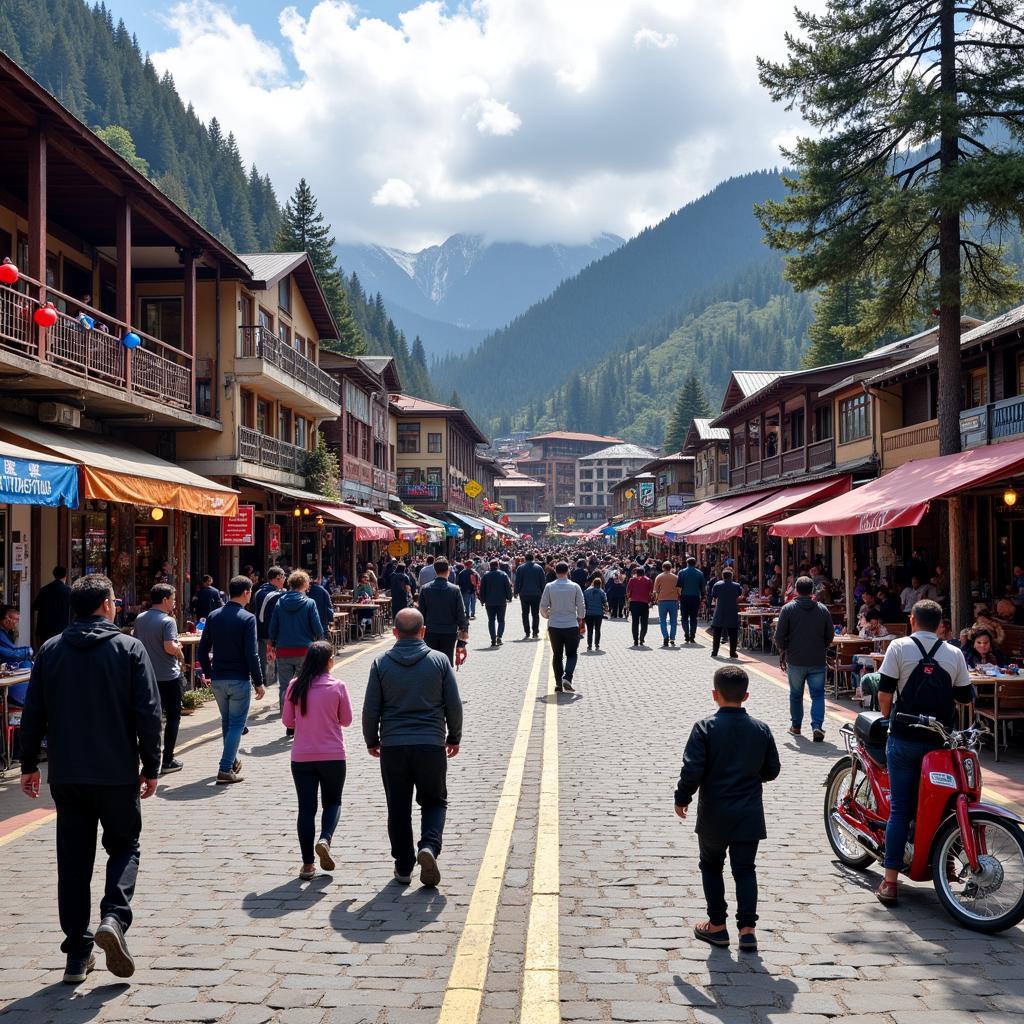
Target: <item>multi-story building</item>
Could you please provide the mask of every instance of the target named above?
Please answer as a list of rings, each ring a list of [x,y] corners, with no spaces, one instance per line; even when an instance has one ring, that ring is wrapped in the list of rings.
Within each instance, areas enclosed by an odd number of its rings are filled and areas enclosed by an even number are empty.
[[[544,484],[532,479],[515,469],[506,469],[504,477],[495,480],[495,490],[504,515],[508,518],[509,525],[518,532],[536,537],[542,536],[551,523],[551,515],[543,510]]]
[[[653,474],[655,478],[655,511],[657,515],[679,512],[694,499],[694,458],[680,452],[655,458],[640,467],[640,472]]]
[[[708,418],[697,418],[691,422],[682,450],[683,454],[693,458],[693,472],[694,500],[702,501],[727,490],[729,485],[729,431],[723,428],[711,426],[712,420]]]
[[[611,445],[622,443],[622,439],[590,434],[557,431],[528,438],[530,450],[515,461],[516,468],[526,475],[545,484],[545,509],[549,510],[575,502],[577,481],[576,462],[580,457],[591,454]]]
[[[575,504],[581,511],[591,510],[596,518],[607,521],[611,488],[620,480],[638,471],[655,456],[653,451],[634,444],[619,443],[579,457],[576,463],[576,489]]]

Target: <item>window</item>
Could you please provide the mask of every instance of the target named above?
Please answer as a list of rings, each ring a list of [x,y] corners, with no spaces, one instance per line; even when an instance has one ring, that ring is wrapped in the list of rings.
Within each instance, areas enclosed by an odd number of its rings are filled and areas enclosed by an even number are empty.
[[[284,441],[291,441],[291,411],[280,407],[278,418],[278,438]]]
[[[291,304],[290,297],[291,293],[290,284],[290,276],[287,276],[278,283],[278,303],[279,307],[287,312],[291,312]]]
[[[295,444],[303,448],[308,448],[309,442],[308,425],[307,420],[303,417],[297,416],[295,420]]]
[[[605,474],[605,471],[603,467],[597,467],[595,470],[595,474],[596,478],[603,478]],[[609,475],[611,475],[612,470],[609,470]]]
[[[280,341],[286,346],[290,346],[291,342],[291,328],[283,322],[279,323],[278,334]]]
[[[211,378],[198,378],[196,382],[196,410],[197,414],[201,415],[212,416],[212,411]]]
[[[842,400],[839,404],[840,443],[846,443],[867,437],[870,432],[870,421],[868,407],[868,399],[866,393],[851,398]]]
[[[442,434],[439,432],[428,432],[428,445],[427,449],[428,453],[441,453],[442,449]]]
[[[273,332],[273,327],[274,319],[272,315],[262,307],[260,307],[258,314],[259,326],[269,331]]]
[[[183,324],[181,299],[177,297],[140,298],[140,317],[142,330],[164,342],[177,348],[181,348]]]
[[[267,434],[271,419],[270,412],[270,403],[264,400],[258,400],[256,412],[256,428],[259,433],[263,434]]]
[[[593,479],[594,475],[594,469],[580,469],[580,480],[589,480]]]
[[[351,413],[346,413],[346,454],[353,457],[358,457],[358,422]]]
[[[607,472],[607,478],[609,481],[621,479],[622,478],[623,470],[619,469],[609,469]]]
[[[815,426],[815,440],[823,440],[831,438],[833,434],[832,427],[832,408],[830,405],[816,408],[814,412]]]
[[[370,462],[371,456],[371,429],[368,423],[359,423],[360,449],[359,456],[365,462]]]
[[[988,400],[987,372],[983,366],[966,373],[964,380],[964,408],[975,408],[987,404]]]
[[[398,454],[412,454],[420,452],[420,432],[421,424],[417,423],[399,423],[397,432],[398,438]]]
[[[313,352],[307,352],[306,343],[305,339],[297,333],[295,332],[293,346],[300,354],[311,357]]]
[[[803,409],[793,411],[790,415],[790,430],[789,435],[790,445],[790,449],[803,446],[805,434],[805,414]]]

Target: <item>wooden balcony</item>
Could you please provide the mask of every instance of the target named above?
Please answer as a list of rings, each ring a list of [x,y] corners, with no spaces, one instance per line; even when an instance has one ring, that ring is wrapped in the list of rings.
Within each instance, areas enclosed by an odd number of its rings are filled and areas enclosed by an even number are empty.
[[[1021,437],[1024,433],[1024,396],[1016,396],[1004,400],[961,412],[960,419],[961,444],[964,449]]]
[[[784,477],[796,476],[808,472],[819,472],[829,468],[835,464],[834,441],[831,437],[811,444],[807,450],[807,457],[805,465],[805,451],[803,447],[796,448],[778,455],[770,456],[760,461],[753,461],[742,467],[731,469],[729,473],[729,483],[731,488],[758,483],[769,483]]]
[[[938,455],[938,421],[934,419],[895,430],[884,432],[882,436],[882,469],[885,473],[912,460],[932,457]]]
[[[297,476],[304,476],[307,458],[309,454],[305,449],[246,427],[238,427],[238,456],[242,461],[290,473]]]
[[[50,329],[40,329],[32,317],[41,304],[34,296],[40,293],[40,284],[23,274],[16,286],[0,286],[0,364],[21,370],[27,376],[37,374],[55,391],[83,389],[90,406],[98,413],[125,415],[125,405],[144,408],[156,420],[190,418],[197,412],[193,382],[193,356],[51,288],[46,289],[47,299],[57,307],[57,321]],[[124,347],[123,337],[133,332],[141,341],[134,349]]]
[[[240,379],[259,378],[254,382],[265,393],[293,404],[297,395],[317,405],[322,414],[336,416],[340,413],[340,383],[313,362],[282,341],[268,329],[261,326],[241,326],[239,330],[238,347],[236,351],[235,374]]]

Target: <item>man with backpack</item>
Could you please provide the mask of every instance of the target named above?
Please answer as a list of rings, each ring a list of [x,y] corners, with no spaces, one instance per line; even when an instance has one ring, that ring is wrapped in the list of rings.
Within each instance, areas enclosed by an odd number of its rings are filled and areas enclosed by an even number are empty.
[[[480,578],[474,567],[472,560],[467,558],[457,574],[455,582],[461,592],[465,607],[466,614],[469,619],[475,619],[477,588],[480,582]]]
[[[890,785],[890,813],[886,830],[884,879],[875,893],[880,902],[891,905],[898,902],[898,874],[902,867],[910,820],[915,816],[917,787],[924,756],[943,742],[935,734],[897,721],[894,714],[925,715],[938,719],[948,730],[954,726],[955,703],[968,704],[975,698],[963,652],[959,648],[938,639],[936,633],[942,618],[941,606],[933,600],[922,600],[913,605],[910,621],[911,635],[891,641],[880,669],[881,679],[878,697],[881,712],[891,720],[886,750]]]

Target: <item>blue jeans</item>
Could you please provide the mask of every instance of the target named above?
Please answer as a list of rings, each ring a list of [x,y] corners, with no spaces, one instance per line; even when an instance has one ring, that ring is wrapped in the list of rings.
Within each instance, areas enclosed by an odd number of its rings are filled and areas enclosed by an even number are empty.
[[[823,729],[825,710],[825,687],[826,671],[825,667],[804,667],[789,665],[786,670],[790,688],[790,711],[792,727],[801,729],[803,718],[803,698],[805,681],[810,692],[811,700],[811,729],[819,730]]]
[[[890,785],[890,814],[886,829],[885,852],[883,867],[889,869],[902,869],[904,861],[904,851],[908,835],[910,821],[916,816],[916,805],[921,766],[924,756],[935,748],[935,744],[928,741],[913,740],[890,735],[887,741],[886,753]]]
[[[474,616],[476,609],[476,593],[471,591],[472,592],[464,592],[462,596],[463,596],[464,605],[467,616]]]
[[[249,679],[216,680],[212,680],[212,688],[221,716],[223,743],[223,751],[219,766],[219,772],[230,772],[236,759],[252,696],[253,690]]]
[[[658,605],[659,622],[663,638],[674,641],[676,635],[679,605],[677,600],[659,600]]]

